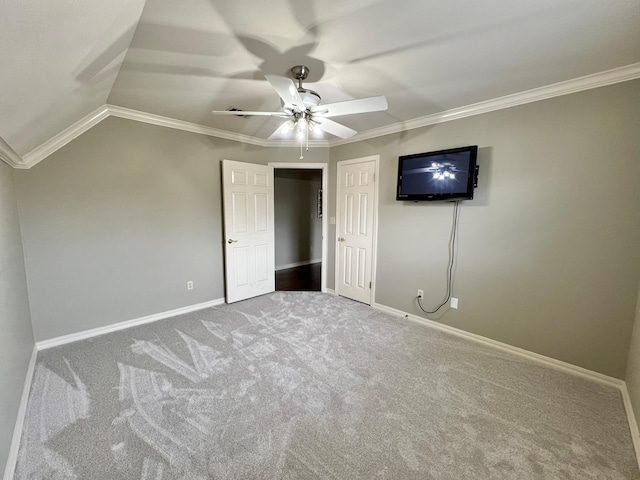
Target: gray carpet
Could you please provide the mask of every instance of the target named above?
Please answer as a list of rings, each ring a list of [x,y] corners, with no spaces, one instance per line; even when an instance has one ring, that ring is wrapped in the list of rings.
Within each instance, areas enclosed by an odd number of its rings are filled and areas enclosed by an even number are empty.
[[[391,316],[347,299],[311,292],[279,292],[239,303],[212,308],[143,326],[40,352],[33,382],[15,479],[138,479],[143,480],[194,479],[640,479],[619,391],[534,364],[515,356]]]

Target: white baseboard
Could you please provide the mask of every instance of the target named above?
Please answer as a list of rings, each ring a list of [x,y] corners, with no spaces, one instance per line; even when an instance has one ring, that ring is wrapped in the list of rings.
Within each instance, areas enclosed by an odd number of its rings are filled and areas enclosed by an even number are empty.
[[[620,389],[625,384],[623,380],[612,377],[565,362],[510,345],[447,325],[443,324],[380,304],[374,303],[373,307],[396,316],[404,317],[408,319],[445,332],[505,351],[512,353],[519,356],[545,365],[551,368],[575,375],[615,388]]]
[[[335,295],[335,291],[334,289],[326,288],[324,293],[328,293],[334,295]]]
[[[291,263],[278,266],[275,267],[275,271],[278,271],[291,268],[313,264],[320,263],[323,261],[320,259],[315,259],[313,260],[309,260]]]
[[[10,448],[3,477],[4,480],[12,480],[13,478],[18,458],[20,444],[28,402],[32,380],[35,368],[38,349],[34,346],[29,362],[22,394],[20,402],[12,439]]]
[[[101,327],[96,328],[54,338],[36,342],[36,349],[42,350],[94,337],[108,333],[129,328],[167,318],[223,304],[226,301],[222,298],[214,300],[154,314]]]
[[[640,434],[636,418],[631,400],[626,383],[625,381],[621,388],[622,397],[626,412],[634,448],[639,468],[640,468]]]

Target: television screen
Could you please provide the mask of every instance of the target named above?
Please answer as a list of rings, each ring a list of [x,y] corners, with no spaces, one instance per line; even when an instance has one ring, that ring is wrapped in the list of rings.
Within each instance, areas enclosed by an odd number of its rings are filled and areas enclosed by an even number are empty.
[[[421,201],[455,200],[472,199],[476,182],[476,175],[477,145],[459,148],[409,155],[399,157],[397,193],[396,200]]]

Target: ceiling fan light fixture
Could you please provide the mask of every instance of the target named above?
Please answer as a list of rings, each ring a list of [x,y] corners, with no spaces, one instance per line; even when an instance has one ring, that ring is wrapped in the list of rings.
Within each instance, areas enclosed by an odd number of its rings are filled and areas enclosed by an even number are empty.
[[[232,111],[213,111],[212,113],[219,115],[258,116],[267,116],[288,118],[287,122],[279,127],[269,136],[268,140],[290,136],[294,136],[300,140],[301,153],[299,158],[303,158],[303,148],[305,143],[308,151],[310,133],[317,138],[322,138],[325,132],[343,139],[351,138],[357,131],[333,120],[328,117],[383,111],[387,110],[388,106],[385,96],[371,97],[321,105],[321,97],[317,92],[303,87],[302,82],[309,74],[309,69],[302,65],[296,65],[290,70],[294,79],[298,81],[297,87],[290,78],[270,74],[266,74],[265,78],[281,99],[282,111],[276,112],[248,111],[244,112]]]
[[[293,129],[294,125],[294,124],[292,120],[288,120],[288,121],[284,123],[282,129],[282,133],[288,133]]]

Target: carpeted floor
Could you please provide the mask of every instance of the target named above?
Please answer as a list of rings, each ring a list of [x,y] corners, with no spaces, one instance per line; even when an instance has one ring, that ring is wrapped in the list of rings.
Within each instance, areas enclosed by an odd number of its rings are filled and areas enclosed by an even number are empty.
[[[618,391],[389,315],[346,299],[316,292],[279,292],[235,304],[220,306],[40,352],[31,391],[15,479],[138,479],[142,480],[267,479],[640,479],[622,401]]]

